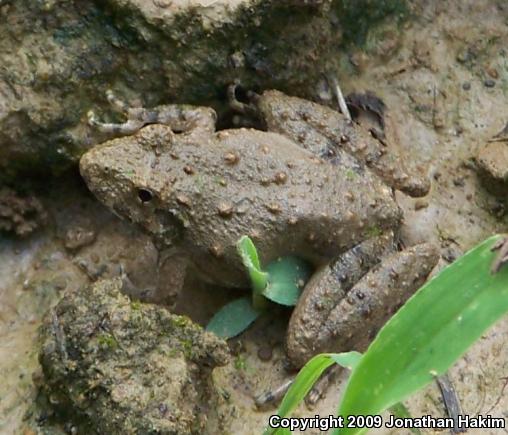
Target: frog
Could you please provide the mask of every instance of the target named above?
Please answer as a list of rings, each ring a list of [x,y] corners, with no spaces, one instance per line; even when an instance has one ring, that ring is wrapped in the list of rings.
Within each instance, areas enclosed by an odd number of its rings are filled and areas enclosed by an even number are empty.
[[[81,175],[94,195],[116,214],[140,226],[152,236],[160,249],[179,253],[189,259],[189,267],[207,282],[233,288],[248,288],[249,283],[236,243],[247,234],[258,248],[261,264],[267,264],[283,256],[295,255],[315,266],[315,272],[304,288],[290,319],[286,339],[286,349],[290,363],[299,368],[317,352],[361,349],[395,310],[422,285],[439,259],[438,247],[426,242],[400,251],[397,233],[403,221],[402,212],[395,199],[394,190],[400,190],[414,196],[423,196],[429,191],[429,183],[425,176],[408,172],[401,157],[393,154],[389,145],[333,108],[274,90],[248,94],[248,102],[239,102],[234,86],[227,92],[233,109],[257,114],[263,128],[233,128],[216,131],[217,114],[211,107],[171,104],[151,108],[131,107],[108,90],[107,97],[114,109],[126,115],[127,121],[118,124],[101,122],[93,111],[88,113],[88,123],[109,138],[84,154],[79,162]]]

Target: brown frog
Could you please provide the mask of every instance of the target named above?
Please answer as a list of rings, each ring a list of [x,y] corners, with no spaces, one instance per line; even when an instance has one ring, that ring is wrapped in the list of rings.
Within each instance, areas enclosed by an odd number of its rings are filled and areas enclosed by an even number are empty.
[[[207,281],[233,287],[248,287],[247,277],[235,246],[240,237],[249,235],[258,249],[263,265],[283,255],[297,255],[313,263],[318,269],[305,288],[290,322],[287,341],[288,356],[299,367],[314,353],[328,350],[339,351],[364,345],[393,312],[423,283],[438,259],[437,249],[428,243],[400,252],[396,251],[393,234],[402,221],[402,214],[394,199],[393,189],[399,189],[416,196],[424,195],[430,187],[426,178],[409,176],[400,158],[389,152],[389,145],[377,139],[365,128],[352,122],[333,109],[274,91],[252,96],[250,104],[238,103],[232,89],[230,96],[234,107],[255,112],[263,119],[268,131],[245,128],[215,131],[216,114],[211,108],[180,105],[169,105],[148,109],[128,106],[109,92],[108,100],[128,117],[124,124],[99,123],[92,111],[89,115],[89,123],[103,132],[123,136],[107,141],[87,152],[81,159],[80,170],[89,187],[100,200],[116,213],[142,226],[158,241],[161,248],[183,252]]]

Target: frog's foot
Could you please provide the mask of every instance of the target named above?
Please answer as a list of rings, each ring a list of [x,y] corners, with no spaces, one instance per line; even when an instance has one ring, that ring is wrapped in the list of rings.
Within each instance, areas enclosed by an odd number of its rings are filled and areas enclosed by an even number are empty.
[[[88,120],[88,124],[93,127],[99,131],[104,133],[108,133],[116,135],[127,135],[135,133],[145,125],[141,122],[130,119],[123,123],[105,123],[98,120],[94,112],[91,109],[87,114]]]
[[[144,126],[147,122],[139,116],[139,112],[145,109],[135,107],[131,107],[124,101],[115,96],[114,92],[110,88],[106,92],[106,98],[114,110],[126,115],[127,121],[123,123],[104,123],[98,120],[94,112],[91,110],[87,113],[89,125],[102,132],[117,135],[129,135],[134,133]]]
[[[328,389],[338,376],[341,372],[343,368],[340,366],[335,364],[328,369],[314,385],[313,387],[307,395],[305,399],[306,404],[308,409],[312,410],[318,402],[320,400],[324,397]]]
[[[271,406],[276,406],[282,399],[293,383],[295,379],[295,376],[274,389],[264,392],[258,395],[255,399],[255,404],[258,409],[265,409]]]
[[[145,126],[151,124],[163,124],[169,126],[175,133],[179,133],[195,131],[203,132],[204,131],[211,133],[215,131],[216,114],[212,108],[183,105],[165,105],[148,109],[141,107],[132,107],[122,100],[116,97],[112,90],[108,90],[106,93],[107,100],[115,110],[122,113],[126,116],[127,120],[122,123],[106,123],[99,121],[93,111],[88,111],[88,124],[102,132],[117,135],[129,135],[135,133]]]
[[[106,97],[111,106],[115,109],[121,113],[128,114],[131,109],[131,107],[125,101],[118,98],[110,88],[106,92]]]
[[[498,251],[497,255],[492,264],[491,269],[491,273],[494,274],[500,271],[500,270],[504,265],[508,264],[508,236],[505,236],[498,241],[491,249],[491,251]]]
[[[337,376],[342,371],[342,367],[333,364],[321,377],[316,383],[305,398],[305,402],[308,409],[313,409],[317,402],[324,397],[329,387],[333,383]],[[293,383],[295,379],[295,376],[279,386],[273,389],[260,394],[255,399],[255,404],[258,409],[265,409],[269,407],[278,405]]]

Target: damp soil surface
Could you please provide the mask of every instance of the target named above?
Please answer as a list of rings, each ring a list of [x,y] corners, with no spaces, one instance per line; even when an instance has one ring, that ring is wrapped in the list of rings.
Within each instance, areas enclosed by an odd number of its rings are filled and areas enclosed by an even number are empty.
[[[427,169],[432,185],[430,194],[424,198],[413,199],[399,193],[397,200],[406,213],[401,237],[407,246],[422,241],[436,241],[445,261],[451,261],[491,234],[508,231],[506,203],[485,189],[476,171],[474,160],[479,148],[503,128],[508,120],[508,52],[508,8],[501,0],[415,2],[412,16],[401,29],[387,23],[370,35],[362,48],[351,48],[345,53],[338,79],[344,93],[373,91],[385,102],[404,151],[415,164]],[[61,179],[53,182],[39,198],[48,214],[44,225],[27,238],[2,236],[0,247],[0,371],[3,375],[0,391],[0,434],[37,433],[29,418],[36,391],[32,378],[40,376],[36,344],[37,330],[47,309],[55,305],[63,293],[75,291],[100,277],[113,277],[126,271],[133,283],[131,297],[173,304],[169,289],[161,290],[165,286],[156,267],[158,253],[149,238],[111,214],[93,199],[80,182]],[[260,319],[251,330],[231,342],[233,356],[229,365],[214,370],[214,379],[227,401],[225,409],[229,416],[226,434],[259,434],[274,410],[256,411],[253,399],[259,393],[278,385],[288,378],[283,346],[289,312],[281,311]],[[508,317],[485,334],[449,372],[465,415],[487,414],[508,417]],[[189,278],[184,296],[176,302],[176,311],[204,324],[218,308],[238,293],[196,283]],[[446,416],[438,386],[432,384],[406,402],[413,415]],[[299,407],[296,415],[334,414],[345,379],[344,373],[314,410]]]

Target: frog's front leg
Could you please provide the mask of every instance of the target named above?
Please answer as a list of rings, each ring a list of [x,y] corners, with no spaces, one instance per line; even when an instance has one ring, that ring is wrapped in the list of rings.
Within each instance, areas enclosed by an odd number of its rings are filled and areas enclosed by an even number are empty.
[[[213,109],[206,107],[183,105],[167,105],[159,106],[149,109],[142,107],[132,107],[122,100],[116,97],[112,90],[107,90],[106,95],[107,99],[113,108],[126,116],[127,120],[122,123],[105,123],[98,120],[94,111],[90,110],[87,115],[89,124],[103,133],[108,133],[117,136],[133,134],[145,126],[151,124],[162,124],[167,125],[176,133],[186,133],[200,135],[204,133],[213,133],[215,130],[216,114]]]

